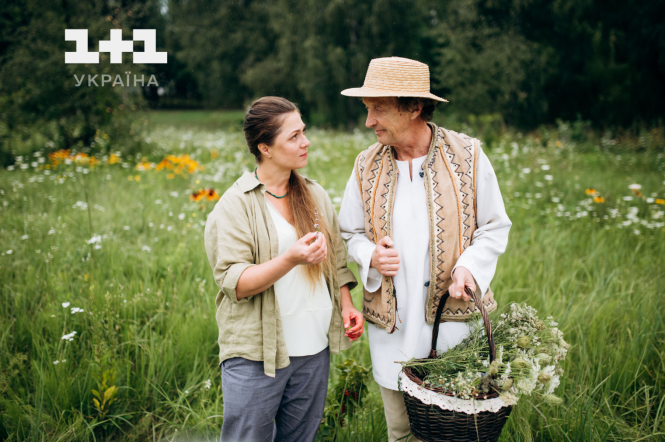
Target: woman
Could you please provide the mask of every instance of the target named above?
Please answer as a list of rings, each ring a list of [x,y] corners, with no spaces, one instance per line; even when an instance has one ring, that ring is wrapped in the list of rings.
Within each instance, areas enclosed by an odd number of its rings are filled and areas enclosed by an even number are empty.
[[[221,437],[222,442],[283,440],[310,441],[314,439],[322,418],[329,374],[330,354],[346,349],[363,334],[364,318],[353,306],[350,291],[358,283],[346,264],[346,251],[332,203],[322,187],[295,171],[307,165],[307,151],[309,144],[298,108],[285,98],[264,97],[252,103],[245,116],[244,129],[247,144],[258,165],[254,171],[245,173],[224,194],[208,218],[205,234],[206,251],[220,291],[216,298],[224,408],[224,419]]]

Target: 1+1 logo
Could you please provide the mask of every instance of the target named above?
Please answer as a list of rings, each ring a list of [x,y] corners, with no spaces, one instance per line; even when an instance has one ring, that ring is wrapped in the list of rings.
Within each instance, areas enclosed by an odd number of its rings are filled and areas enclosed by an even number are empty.
[[[133,64],[167,64],[167,52],[156,52],[156,29],[133,29],[133,40],[122,40],[122,29],[110,29],[110,40],[100,40],[99,45],[99,52],[88,52],[88,29],[65,29],[65,41],[76,41],[76,52],[65,52],[65,64],[99,64],[100,52],[110,53],[110,64],[121,64],[124,51],[133,54]],[[134,52],[133,47],[134,41],[144,41],[144,52]],[[97,85],[96,80],[99,74],[92,76],[88,74],[88,86]],[[116,75],[111,86],[121,85],[125,86],[120,75]],[[102,86],[111,81],[111,75],[105,74],[101,76]],[[134,74],[134,87],[139,83],[144,86],[144,75],[139,80]],[[78,88],[82,83],[86,75],[82,75],[80,79],[74,74]],[[155,76],[151,75],[148,84],[158,86]],[[129,75],[126,75],[126,86],[130,86]]]

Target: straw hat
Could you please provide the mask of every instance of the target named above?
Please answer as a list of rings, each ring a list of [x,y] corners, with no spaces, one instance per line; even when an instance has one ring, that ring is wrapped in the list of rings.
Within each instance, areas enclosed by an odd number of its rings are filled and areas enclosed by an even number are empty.
[[[371,60],[368,68],[363,87],[347,89],[341,92],[341,95],[357,97],[422,97],[445,102],[449,101],[430,93],[430,78],[428,65],[410,59],[398,57],[385,57]]]

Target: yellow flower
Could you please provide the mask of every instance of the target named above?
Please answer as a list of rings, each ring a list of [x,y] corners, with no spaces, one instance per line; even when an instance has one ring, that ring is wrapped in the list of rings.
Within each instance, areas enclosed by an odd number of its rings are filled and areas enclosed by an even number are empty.
[[[659,198],[655,200],[655,204],[665,205],[665,199]]]
[[[136,175],[134,178],[136,182],[139,182],[141,179],[140,175]]]
[[[153,164],[147,161],[143,160],[136,165],[136,170],[142,171],[146,171],[151,169],[153,168]]]
[[[562,147],[562,144],[558,139],[555,144],[557,148],[558,147]]]
[[[112,154],[109,157],[108,162],[110,165],[115,164],[120,162],[120,157],[114,154]]]
[[[587,188],[585,192],[587,194],[585,195],[590,195],[594,196],[598,195],[598,191],[592,188]]]
[[[603,197],[601,196],[597,196],[592,200],[596,203],[604,203],[605,201]]]

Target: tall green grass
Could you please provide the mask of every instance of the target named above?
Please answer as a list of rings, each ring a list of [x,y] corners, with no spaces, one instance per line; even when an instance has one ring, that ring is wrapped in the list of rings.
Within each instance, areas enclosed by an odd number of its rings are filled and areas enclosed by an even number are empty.
[[[206,167],[200,172],[167,178],[167,171],[137,171],[134,158],[94,168],[63,166],[46,176],[37,157],[23,159],[28,168],[0,172],[0,309],[0,438],[11,441],[212,440],[218,437],[223,412],[214,305],[216,290],[202,244],[203,222],[215,202],[192,202],[188,195],[199,188],[213,187],[221,193],[244,171],[254,167],[240,131],[232,126],[224,130],[187,124],[186,117],[157,115],[148,137],[154,147],[145,160],[157,162],[167,154],[189,154]],[[486,150],[495,169],[513,225],[508,249],[500,261],[492,287],[500,304],[523,301],[537,308],[542,316],[554,315],[572,346],[565,367],[566,373],[557,391],[566,401],[556,409],[523,400],[513,411],[501,441],[662,440],[665,433],[665,392],[664,257],[663,206],[654,203],[665,196],[664,156],[655,149],[632,150],[615,144],[597,145],[575,141],[565,126],[525,136],[515,133],[498,133]],[[338,208],[356,154],[374,141],[366,131],[349,134],[312,130],[310,164],[303,172],[325,186]],[[385,423],[379,391],[373,380],[362,410],[343,427],[334,429],[339,441],[385,441]],[[348,351],[333,357],[332,367],[350,356],[367,367],[372,365],[365,336]],[[92,403],[100,384],[118,387],[116,401],[100,412]],[[594,204],[584,190],[594,188],[606,201]],[[648,141],[663,148],[661,131]],[[627,187],[633,183],[641,184],[640,197]],[[71,342],[61,338],[76,330]],[[209,121],[234,118],[214,115]],[[359,305],[359,289],[352,294]],[[338,379],[331,370],[331,385]],[[470,128],[451,128],[472,133]]]

